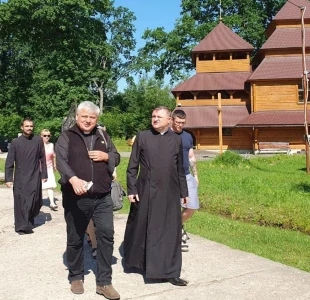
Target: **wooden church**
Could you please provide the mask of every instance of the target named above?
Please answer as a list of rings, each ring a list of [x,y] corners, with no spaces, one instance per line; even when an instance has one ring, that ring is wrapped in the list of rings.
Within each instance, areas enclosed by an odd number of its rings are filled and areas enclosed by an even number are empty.
[[[307,7],[304,16],[306,39],[305,37],[306,61],[310,69],[310,2],[306,0],[289,0],[276,15],[266,30],[267,40],[251,61],[249,60],[254,48],[221,22],[192,50],[192,59],[196,69],[196,74],[174,88],[172,92],[176,99],[176,106],[185,111],[187,116],[186,130],[192,133],[197,149],[214,150],[219,150],[219,123],[218,96],[221,104],[222,149],[244,152],[256,152],[263,148],[264,144],[280,145],[293,152],[305,149],[305,131],[304,124],[305,120],[302,78],[303,74],[302,53],[301,22],[301,7]]]

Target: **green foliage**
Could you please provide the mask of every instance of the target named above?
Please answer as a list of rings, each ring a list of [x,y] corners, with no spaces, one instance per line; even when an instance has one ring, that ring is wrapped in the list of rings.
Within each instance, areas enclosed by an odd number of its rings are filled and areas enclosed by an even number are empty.
[[[12,139],[16,137],[20,131],[21,124],[22,118],[16,115],[8,116],[0,115],[0,136],[2,136]]]
[[[39,135],[42,129],[47,129],[50,131],[51,135],[50,142],[54,143],[58,140],[57,139],[61,133],[61,129],[62,121],[60,118],[56,118],[52,120],[42,121],[35,122],[35,128],[34,132]]]
[[[110,0],[81,1],[77,0],[56,1],[46,0],[39,1],[35,0],[12,0],[5,3],[0,3],[0,107],[2,114],[7,115],[31,116],[34,120],[45,120],[65,117],[73,101],[91,100],[103,106],[103,98],[115,92],[118,79],[123,78],[130,78],[129,74],[131,66],[132,58],[130,54],[135,48],[135,41],[133,37],[135,16],[126,7],[114,7],[114,2]]]
[[[8,139],[12,139],[18,136],[19,135],[17,134],[21,132],[21,123],[23,119],[22,117],[15,115],[10,116],[6,116],[0,115],[0,136],[4,136],[10,138]],[[51,142],[55,142],[60,134],[61,132],[61,126],[62,120],[58,118],[54,118],[56,119],[48,120],[44,121],[44,120],[34,121],[34,133],[36,134],[40,134],[41,129],[49,129],[52,135],[51,140]]]
[[[100,122],[104,124],[106,127],[107,132],[112,138],[119,137],[117,138],[123,137],[125,132],[124,123],[124,118],[123,114],[118,108],[114,108],[112,111],[104,113],[100,118]]]
[[[105,111],[101,119],[102,123],[106,125],[108,133],[113,137],[121,137],[130,138],[135,135],[138,131],[148,129],[151,123],[151,115],[154,108],[164,105],[171,109],[175,109],[175,100],[170,92],[170,88],[163,85],[161,81],[157,81],[154,79],[143,78],[137,82],[139,83],[130,83],[123,93],[121,93],[107,100],[108,104],[112,103],[115,107],[110,110]]]
[[[226,151],[221,154],[222,155],[217,155],[214,160],[213,162],[216,166],[217,165],[234,166],[242,164],[248,164],[248,161],[242,157],[242,156],[235,152],[231,151]]]

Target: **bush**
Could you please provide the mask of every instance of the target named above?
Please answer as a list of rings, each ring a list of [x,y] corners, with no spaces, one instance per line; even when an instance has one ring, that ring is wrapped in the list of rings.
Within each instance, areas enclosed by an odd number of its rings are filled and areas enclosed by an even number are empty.
[[[0,115],[0,135],[6,137],[8,137],[10,140],[18,136],[18,134],[21,130],[20,129],[22,119],[21,117],[17,115],[7,116]]]
[[[234,166],[239,165],[243,163],[248,163],[248,160],[244,159],[242,156],[235,152],[231,151],[225,151],[224,153],[216,156],[214,160],[214,164],[217,165]]]
[[[41,121],[35,121],[35,128],[34,130],[35,134],[39,135],[42,129],[47,129],[50,131],[51,135],[51,137],[50,142],[51,142],[55,143],[57,140],[60,134],[61,134],[62,120],[63,119],[59,118],[57,119],[48,120],[44,121],[40,120]]]

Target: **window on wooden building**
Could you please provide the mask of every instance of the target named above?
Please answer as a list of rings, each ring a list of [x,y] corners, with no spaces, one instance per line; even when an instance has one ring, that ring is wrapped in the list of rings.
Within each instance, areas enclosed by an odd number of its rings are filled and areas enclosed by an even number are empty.
[[[230,94],[227,92],[223,90],[219,90],[221,91],[217,91],[219,92],[215,94],[215,99],[218,99],[218,93],[221,93],[221,99],[230,99]]]
[[[232,52],[232,59],[246,59],[247,57],[247,53],[243,52]]]
[[[219,52],[215,54],[216,60],[230,60],[230,53],[224,52]]]
[[[222,131],[223,136],[232,136],[232,128],[223,128]]]
[[[207,91],[201,91],[197,94],[196,98],[197,96],[197,100],[202,99],[206,100],[210,100],[212,99],[212,95]]]
[[[182,92],[179,99],[182,100],[194,100],[194,95],[190,92]]]
[[[211,53],[200,53],[199,56],[199,60],[202,61],[209,60],[213,60],[213,54]]]
[[[300,103],[304,103],[304,93],[303,86],[303,82],[300,82],[298,85],[298,102]],[[309,94],[308,92],[308,96],[309,98]]]

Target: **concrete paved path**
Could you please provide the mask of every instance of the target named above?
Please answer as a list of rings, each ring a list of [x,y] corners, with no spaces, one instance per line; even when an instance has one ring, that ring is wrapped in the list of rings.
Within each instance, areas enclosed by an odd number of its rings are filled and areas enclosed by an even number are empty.
[[[230,299],[278,299],[310,299],[310,274],[257,256],[252,254],[232,249],[223,245],[190,234],[189,244],[190,251],[183,254],[183,261],[182,276],[191,282],[187,287],[175,287],[168,283],[150,282],[145,280],[141,274],[124,274],[122,263],[122,244],[126,220],[127,216],[115,213],[115,242],[113,272],[113,284],[121,295],[121,299],[171,300]],[[36,227],[33,234],[20,236],[14,232],[13,221],[13,205],[12,190],[0,187],[0,271],[0,299],[7,300],[80,299],[80,300],[105,299],[95,293],[95,282],[96,262],[92,259],[90,246],[85,242],[85,293],[81,295],[72,295],[67,278],[67,272],[65,254],[66,233],[62,207],[56,212],[50,210],[46,199],[39,215],[36,219]]]

